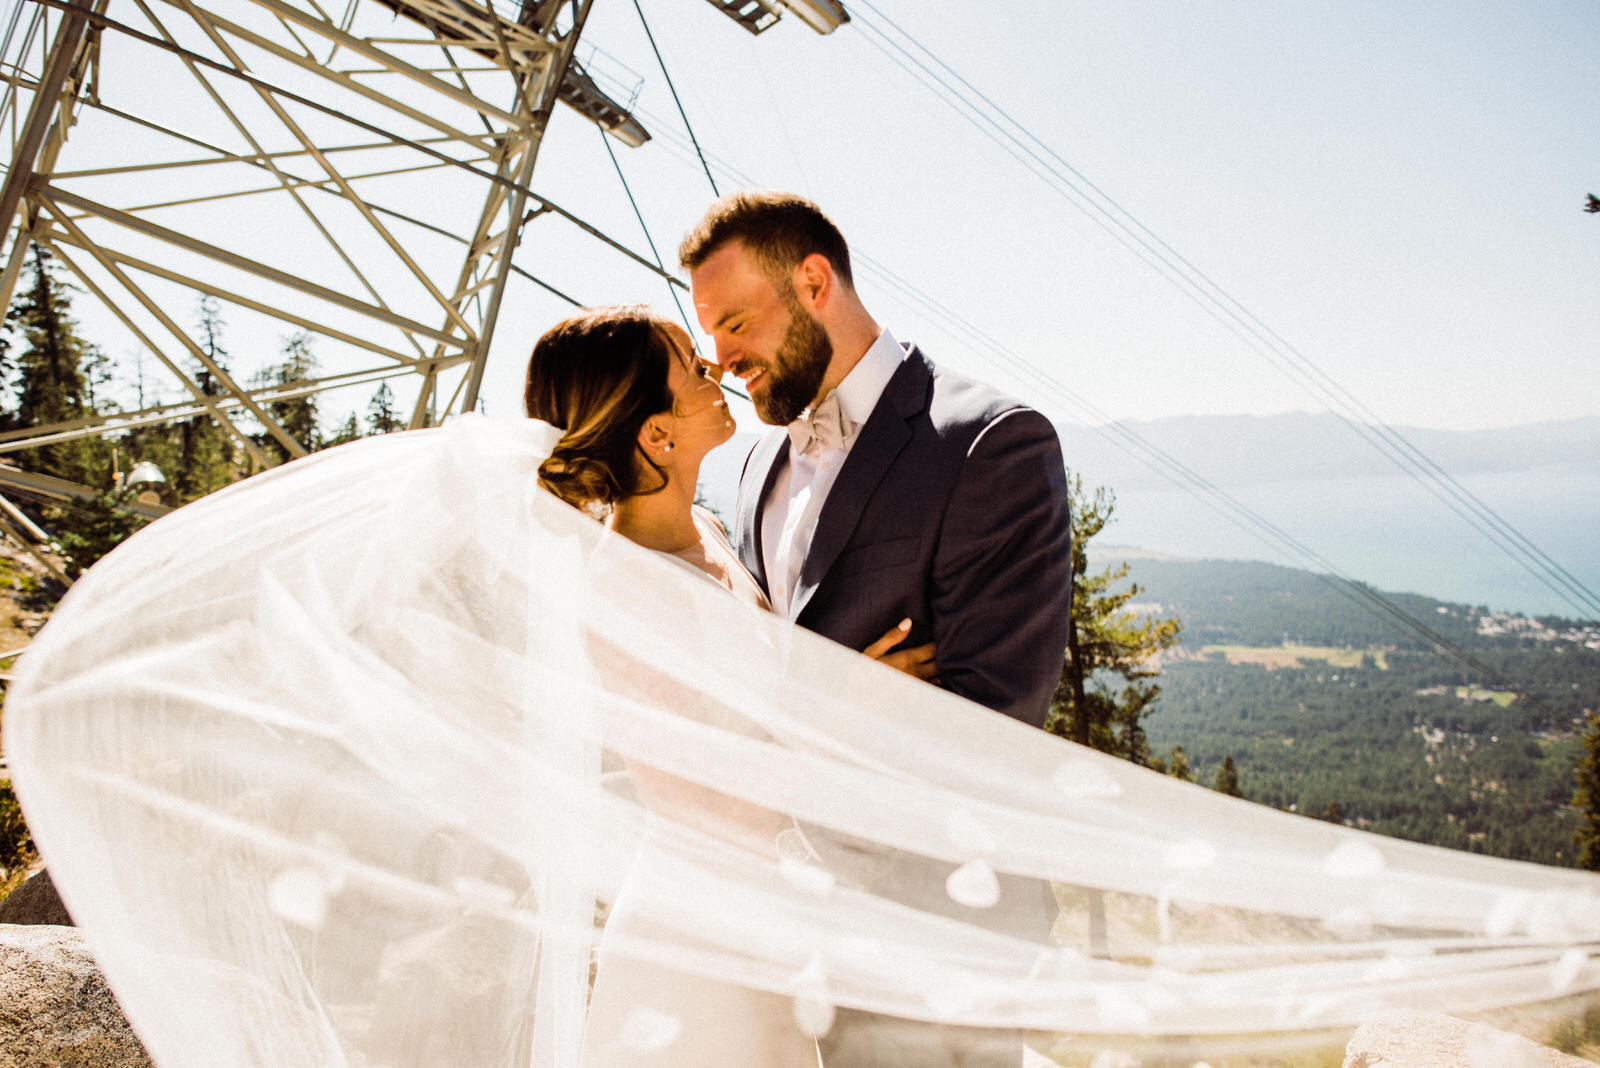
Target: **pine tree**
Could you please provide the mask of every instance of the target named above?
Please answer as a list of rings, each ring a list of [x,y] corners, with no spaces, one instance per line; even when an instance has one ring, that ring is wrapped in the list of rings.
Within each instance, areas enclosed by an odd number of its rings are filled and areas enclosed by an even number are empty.
[[[390,433],[404,428],[405,424],[394,405],[395,400],[394,395],[387,382],[381,384],[370,400],[367,422],[370,433],[374,435]]]
[[[323,445],[315,396],[308,394],[269,402],[267,411],[289,435],[308,451],[314,451]],[[297,331],[284,341],[281,363],[264,369],[256,378],[260,384],[272,386],[289,386],[309,381],[316,371],[316,359],[311,347],[312,335],[304,331]],[[278,440],[269,433],[264,432],[255,438],[265,451],[279,462],[290,459],[288,452]]]
[[[1197,777],[1182,745],[1175,745],[1165,757],[1149,755],[1144,765],[1162,774],[1171,776],[1187,782],[1197,782]]]
[[[1231,754],[1226,754],[1216,777],[1213,788],[1220,793],[1235,797],[1242,797],[1243,793],[1240,787],[1238,771]]]
[[[171,472],[174,488],[181,500],[189,501],[214,491],[236,480],[240,473],[235,442],[227,430],[210,415],[203,413],[177,423],[178,444],[175,471]],[[212,364],[225,371],[229,354],[221,342],[225,328],[216,298],[205,295],[198,301],[197,320],[200,346]],[[224,389],[203,361],[196,361],[195,380],[204,396],[219,397]],[[149,455],[140,453],[140,458],[159,462]]]
[[[1115,496],[1103,486],[1087,494],[1078,475],[1068,479],[1072,514],[1072,624],[1067,652],[1045,729],[1083,744],[1148,766],[1153,760],[1141,721],[1152,709],[1160,693],[1150,659],[1179,641],[1180,622],[1130,611],[1127,606],[1143,589],[1133,582],[1119,592],[1112,587],[1126,579],[1129,566],[1108,567],[1098,575],[1088,575],[1087,546],[1114,514]]]
[[[363,436],[360,426],[354,411],[348,413],[346,420],[341,426],[336,435],[325,443],[325,447],[332,447],[348,443],[359,439]]]
[[[57,544],[66,563],[68,575],[75,579],[134,532],[147,524],[148,520],[134,515],[124,509],[117,493],[108,493],[91,500],[72,503],[58,511],[51,525],[58,531]]]
[[[58,278],[49,252],[40,245],[31,246],[30,281],[8,310],[4,335],[0,337],[0,362],[15,368],[15,409],[5,421],[14,428],[39,427],[86,418],[111,407],[105,388],[111,381],[111,363],[99,348],[79,335],[71,311],[72,286]],[[144,522],[121,509],[113,484],[114,446],[100,437],[90,436],[38,446],[18,454],[18,461],[29,470],[52,475],[98,491],[99,497],[44,507],[40,518],[56,536],[70,576],[80,574]],[[20,347],[14,362],[10,353]]]
[[[80,337],[69,306],[72,287],[58,278],[49,252],[37,243],[31,247],[31,282],[7,311],[5,336],[0,339],[0,360],[16,369],[15,408],[6,421],[14,428],[29,428],[80,419],[93,414],[93,380],[104,386],[107,362],[96,346]],[[37,446],[18,455],[18,462],[28,469],[98,488],[110,488],[110,447],[98,438],[89,437]],[[22,348],[13,361],[10,355],[20,340]]]
[[[1575,789],[1571,803],[1577,813],[1579,825],[1573,836],[1573,842],[1577,847],[1576,866],[1583,870],[1600,871],[1600,713],[1590,712],[1582,742],[1582,752],[1575,769]]]

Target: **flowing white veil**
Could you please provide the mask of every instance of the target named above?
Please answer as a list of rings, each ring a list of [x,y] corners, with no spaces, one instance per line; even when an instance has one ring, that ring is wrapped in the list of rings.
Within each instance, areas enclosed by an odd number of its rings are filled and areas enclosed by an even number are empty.
[[[1189,1051],[1348,1029],[1379,1008],[1412,1007],[1467,1014],[1522,1006],[1535,1031],[1600,987],[1600,880],[1592,875],[1447,852],[1279,813],[1086,751],[910,679],[745,605],[669,561],[630,545],[536,487],[535,469],[550,447],[548,426],[505,426],[469,415],[441,429],[396,434],[321,453],[189,505],[134,536],[75,586],[24,660],[5,706],[5,747],[28,821],[65,902],[159,1065],[577,1065],[600,916],[625,886],[637,923],[611,948],[678,973],[780,994],[805,1032],[826,1031],[839,1007],[899,1018],[1078,1036],[1082,1043],[1185,1040]],[[674,1017],[644,995],[622,1036],[642,1054],[675,1041]]]

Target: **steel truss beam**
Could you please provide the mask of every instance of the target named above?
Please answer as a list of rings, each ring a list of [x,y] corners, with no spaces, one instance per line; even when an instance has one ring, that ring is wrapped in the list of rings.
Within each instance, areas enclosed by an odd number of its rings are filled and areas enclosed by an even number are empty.
[[[0,42],[0,120],[9,148],[0,206],[6,242],[0,258],[0,308],[9,304],[33,241],[42,244],[162,368],[187,399],[0,436],[0,452],[208,413],[261,465],[273,459],[258,443],[264,432],[293,457],[305,450],[273,417],[271,403],[327,389],[415,375],[414,427],[474,405],[509,278],[524,272],[512,262],[527,222],[545,213],[576,221],[530,188],[544,132],[563,89],[592,0],[543,0],[503,12],[494,0],[354,0],[348,10],[331,14],[318,0],[17,0],[10,28]],[[312,331],[324,370],[283,387],[246,384],[275,354],[260,347],[216,359],[189,326],[201,294],[219,300],[235,339],[235,316],[247,316],[259,335]]]
[[[233,398],[222,396],[205,398],[211,403],[185,402],[155,405],[141,410],[111,412],[59,423],[0,433],[0,455],[55,442],[61,442],[191,418],[204,414],[216,415],[242,411],[243,407]],[[311,395],[328,389],[382,381],[410,372],[405,368],[381,367],[316,378],[290,385],[263,387],[248,391],[249,398],[257,404],[268,404]]]

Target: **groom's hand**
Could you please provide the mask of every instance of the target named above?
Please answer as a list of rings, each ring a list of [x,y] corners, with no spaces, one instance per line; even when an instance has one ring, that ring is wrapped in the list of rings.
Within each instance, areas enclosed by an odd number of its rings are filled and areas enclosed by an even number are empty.
[[[894,648],[906,638],[913,622],[908,617],[864,649],[862,654],[921,680],[937,683],[937,664],[935,658],[935,644],[931,642],[923,645],[904,649]]]

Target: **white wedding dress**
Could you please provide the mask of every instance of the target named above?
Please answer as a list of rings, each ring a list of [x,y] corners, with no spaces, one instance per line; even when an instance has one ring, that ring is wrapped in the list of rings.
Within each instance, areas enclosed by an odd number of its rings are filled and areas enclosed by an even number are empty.
[[[670,846],[650,841],[646,841],[617,894],[600,941],[581,1064],[586,1068],[817,1068],[816,1039],[799,1030],[790,996],[685,972],[658,961],[629,955],[629,946],[651,945],[672,934],[651,921],[652,873]],[[737,558],[716,515],[697,505],[693,515],[705,554],[722,576],[720,584],[746,608],[759,612],[771,609],[763,591]],[[699,578],[717,583],[718,579],[681,555],[660,554]],[[646,824],[665,837],[671,836],[670,824],[651,818]],[[697,704],[694,695],[686,695],[685,704]]]
[[[1437,850],[1281,813],[1149,772],[1012,722],[763,613],[660,556],[623,543],[535,486],[552,431],[464,416],[441,429],[395,434],[316,454],[188,505],[137,534],[80,580],[22,660],[4,708],[5,752],[31,832],[131,1023],[160,1066],[579,1066],[600,906],[617,905],[600,964],[590,1053],[631,1064],[785,1063],[809,1048],[792,1034],[822,1035],[842,1006],[898,1019],[1049,1033],[1085,1062],[1101,1049],[1211,1061],[1348,1031],[1374,1011],[1405,1006],[1469,1015],[1518,1005],[1551,1027],[1585,1008],[1600,989],[1600,876]],[[895,871],[950,869],[940,901],[896,889]],[[1052,884],[1054,896],[1009,893],[1003,875]]]

